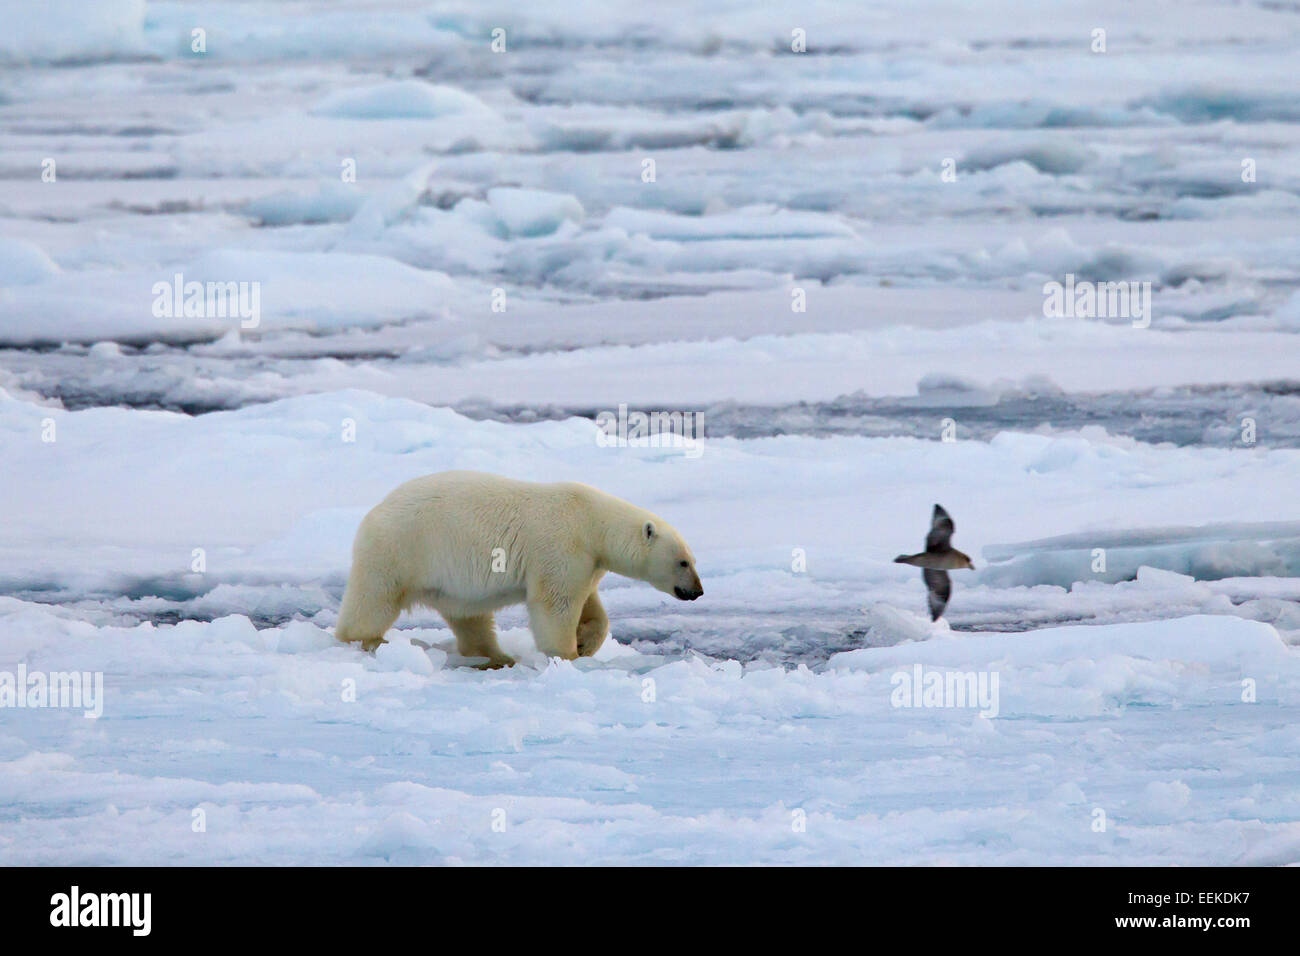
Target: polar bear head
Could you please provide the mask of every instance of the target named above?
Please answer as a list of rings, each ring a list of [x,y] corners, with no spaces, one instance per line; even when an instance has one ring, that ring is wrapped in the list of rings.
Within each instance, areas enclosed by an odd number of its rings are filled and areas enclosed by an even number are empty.
[[[694,601],[703,595],[703,587],[695,568],[695,560],[692,552],[676,529],[659,520],[646,520],[641,527],[641,544],[643,552],[643,579],[660,591],[671,594],[681,600]]]

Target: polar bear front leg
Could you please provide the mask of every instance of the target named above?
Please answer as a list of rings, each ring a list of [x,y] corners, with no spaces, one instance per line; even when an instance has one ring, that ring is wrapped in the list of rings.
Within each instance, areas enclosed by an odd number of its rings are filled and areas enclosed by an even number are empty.
[[[465,657],[483,657],[489,659],[485,667],[489,669],[511,666],[516,662],[501,649],[498,643],[493,615],[489,614],[477,616],[445,619],[456,637],[458,653]]]
[[[601,647],[609,632],[609,619],[599,599],[597,591],[593,588],[582,608],[577,628],[577,652],[579,656],[592,656]]]
[[[537,648],[549,656],[572,660],[578,656],[577,633],[578,621],[582,606],[570,598],[553,596],[543,593],[528,597],[527,607],[531,629]]]

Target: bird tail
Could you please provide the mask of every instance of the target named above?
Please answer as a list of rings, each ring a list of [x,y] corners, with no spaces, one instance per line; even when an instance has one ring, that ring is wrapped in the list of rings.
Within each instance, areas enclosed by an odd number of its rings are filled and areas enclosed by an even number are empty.
[[[894,563],[900,563],[912,565],[916,564],[915,559],[920,555],[901,555],[901,554],[894,559]]]

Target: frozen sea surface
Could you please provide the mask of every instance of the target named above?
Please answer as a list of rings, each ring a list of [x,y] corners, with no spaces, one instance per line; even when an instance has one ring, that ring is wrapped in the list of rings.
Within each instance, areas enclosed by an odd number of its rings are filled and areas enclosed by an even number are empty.
[[[312,8],[267,2],[0,3],[0,672],[103,672],[103,716],[87,721],[77,709],[0,709],[0,861],[7,863],[1299,863],[1300,856],[1300,245],[1300,11],[1277,3],[1092,3],[1085,9],[1006,2],[776,3],[542,4],[345,0]],[[538,657],[517,608],[500,616],[517,669],[487,674],[466,666],[436,614],[404,614],[392,643],[372,657],[331,640],[353,532],[365,511],[403,479],[452,467],[594,484],[664,514],[696,550],[707,597],[687,606],[625,579],[604,584],[613,638],[595,659],[565,664]],[[977,571],[956,573],[947,619],[930,624],[919,574],[891,559],[920,547],[934,502],[949,508]],[[700,414],[700,450],[600,446],[593,418],[621,407]],[[1066,279],[1151,284],[1147,317],[1048,318],[1043,289]],[[969,706],[897,707],[897,681],[918,668],[999,681],[996,717]],[[180,280],[256,285],[256,316],[161,307],[159,291]]]

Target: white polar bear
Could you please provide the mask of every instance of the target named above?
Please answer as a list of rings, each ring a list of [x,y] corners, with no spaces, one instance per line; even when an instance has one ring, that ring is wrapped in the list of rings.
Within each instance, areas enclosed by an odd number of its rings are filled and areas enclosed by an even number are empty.
[[[526,602],[535,645],[544,653],[567,659],[594,654],[608,634],[608,619],[596,593],[599,582],[608,571],[647,582],[682,600],[696,600],[703,592],[692,552],[674,527],[644,509],[580,483],[536,484],[479,472],[454,471],[417,478],[398,487],[363,518],[353,545],[353,561],[336,629],[336,638],[374,650],[402,611],[416,604],[434,608],[454,632],[461,655],[488,658],[490,667],[514,663],[498,646],[493,613],[503,607]]]

